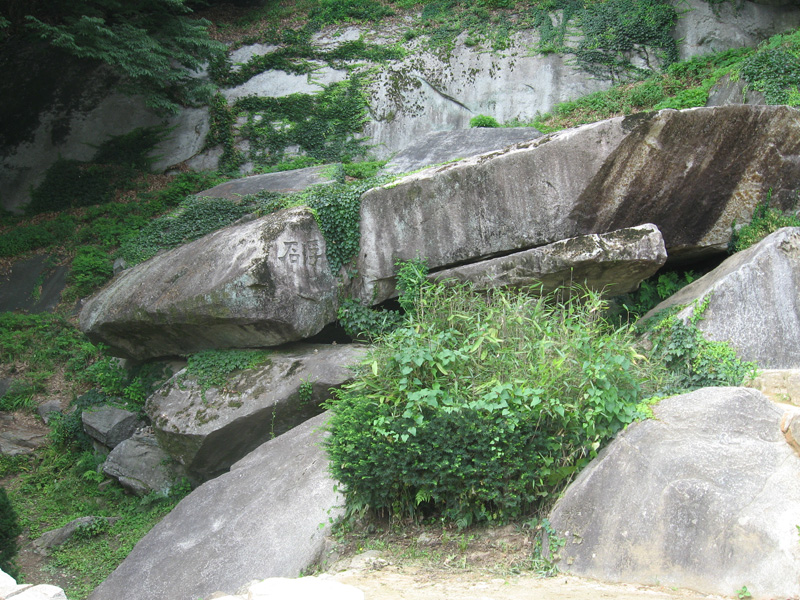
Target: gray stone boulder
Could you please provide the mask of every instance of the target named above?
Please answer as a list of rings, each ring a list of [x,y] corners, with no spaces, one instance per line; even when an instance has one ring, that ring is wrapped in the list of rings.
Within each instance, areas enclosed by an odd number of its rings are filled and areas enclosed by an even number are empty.
[[[225,198],[231,200],[236,200],[243,196],[265,191],[284,193],[297,192],[302,191],[313,185],[326,184],[335,182],[331,172],[335,165],[324,165],[293,170],[251,176],[225,182],[205,191],[198,193],[198,197]]]
[[[673,36],[678,42],[679,58],[683,60],[694,56],[707,54],[745,46],[755,46],[771,36],[800,26],[800,13],[796,2],[780,0],[710,3],[703,0],[682,0],[676,7],[681,16],[676,23]]]
[[[67,596],[62,589],[56,586],[45,584],[34,585],[30,584],[18,584],[16,580],[6,573],[0,570],[0,598],[19,600],[67,600]]]
[[[543,294],[565,285],[579,284],[614,295],[635,291],[643,280],[651,276],[665,263],[667,256],[661,234],[653,224],[603,234],[577,237],[497,258],[437,272],[431,278],[437,280],[471,281],[477,291],[498,287],[520,287],[541,285]]]
[[[102,466],[103,473],[118,480],[121,485],[137,496],[142,496],[152,493],[167,495],[178,482],[186,475],[184,469],[177,463],[160,447],[156,438],[151,432],[139,432],[117,445],[108,455]]]
[[[130,437],[143,423],[136,413],[113,406],[102,406],[97,408],[87,409],[81,413],[83,428],[87,435],[107,449],[111,449]]]
[[[180,371],[147,401],[146,411],[152,421],[155,433],[162,448],[187,469],[193,480],[204,481],[222,474],[234,463],[268,440],[280,435],[321,412],[321,404],[332,396],[331,390],[352,380],[354,374],[351,368],[362,361],[367,347],[359,345],[320,345],[298,344],[270,354],[268,361],[262,366],[232,374],[223,389],[211,388],[204,391],[195,380]]]
[[[219,590],[233,594],[251,581],[275,577],[295,577],[320,559],[332,521],[341,517],[343,498],[333,490],[335,484],[328,474],[328,460],[320,444],[325,415],[320,415],[266,443],[232,467],[230,472],[200,486],[185,498],[137,544],[125,560],[90,596],[90,600],[117,600],[122,597],[143,600],[192,600],[209,596]]]
[[[789,107],[735,105],[679,111],[667,110],[612,119],[544,136],[502,151],[424,170],[363,194],[361,212],[361,250],[356,264],[359,277],[353,292],[364,301],[380,302],[392,294],[397,261],[425,256],[432,271],[549,244],[567,238],[653,223],[660,229],[670,257],[693,257],[725,251],[733,222],[748,221],[756,204],[764,199],[771,186],[776,204],[789,205],[800,174],[800,112]]]
[[[553,509],[550,520],[558,535],[565,537],[559,567],[574,574],[606,580],[688,588],[707,593],[731,596],[745,584],[754,598],[787,598],[800,596],[800,546],[797,528],[800,505],[800,458],[783,437],[779,425],[784,410],[756,391],[744,388],[707,388],[661,401],[654,409],[656,418],[630,425],[582,471]]]
[[[311,212],[301,207],[283,210],[243,224],[234,225],[157,256],[124,272],[86,303],[80,315],[80,327],[92,341],[104,343],[118,356],[140,360],[161,356],[181,355],[211,348],[237,348],[272,346],[309,337],[336,319],[336,287],[325,253],[325,241]]]
[[[644,317],[649,318],[658,312],[673,306],[686,306],[677,315],[687,321],[695,309],[695,303],[709,302],[697,325],[707,339],[729,342],[742,360],[754,361],[760,366],[771,369],[800,368],[800,270],[800,228],[783,228],[768,236],[759,243],[733,255],[714,270],[684,288],[657,306]]]
[[[408,173],[426,167],[500,150],[514,144],[531,140],[542,136],[541,132],[533,128],[522,127],[516,128],[491,128],[478,127],[448,131],[439,131],[430,133],[396,154],[383,168],[382,172],[392,174]]]
[[[119,518],[92,516],[85,516],[73,520],[61,527],[46,532],[32,542],[33,547],[40,552],[46,552],[65,543],[75,535],[79,530],[93,526],[96,522],[101,526],[107,527],[119,520]]]

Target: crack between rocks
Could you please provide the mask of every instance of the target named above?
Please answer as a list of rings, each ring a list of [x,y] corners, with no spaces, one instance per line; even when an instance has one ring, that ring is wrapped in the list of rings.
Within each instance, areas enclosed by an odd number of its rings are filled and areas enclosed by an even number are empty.
[[[463,103],[452,96],[444,92],[439,89],[426,79],[423,76],[415,75],[416,78],[426,84],[438,94],[444,98],[454,103],[463,108],[472,114],[475,114],[470,108]]]

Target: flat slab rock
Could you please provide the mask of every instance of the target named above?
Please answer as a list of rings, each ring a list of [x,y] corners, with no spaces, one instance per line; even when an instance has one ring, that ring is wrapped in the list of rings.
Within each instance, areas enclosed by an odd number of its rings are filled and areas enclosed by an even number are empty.
[[[332,165],[318,166],[274,173],[255,175],[225,182],[210,189],[197,193],[198,197],[223,198],[231,200],[236,200],[243,196],[265,191],[285,193],[302,191],[313,185],[326,184],[332,183],[334,180],[331,174]]]
[[[565,285],[582,284],[592,289],[605,290],[610,296],[635,291],[643,280],[654,274],[668,259],[661,234],[653,224],[647,224],[599,235],[582,236],[497,258],[437,272],[429,276],[435,280],[452,280],[473,282],[475,290],[503,287],[520,287],[540,285],[544,294]]]
[[[491,128],[478,127],[448,131],[438,131],[430,133],[398,153],[383,167],[382,172],[390,174],[401,174],[438,164],[500,150],[514,144],[531,140],[539,137],[543,134],[534,128],[521,127],[517,128]]]
[[[90,600],[118,600],[123,597],[144,600],[168,600],[205,598],[220,590],[232,595],[251,582],[272,577],[297,577],[301,571],[316,563],[322,554],[331,523],[342,515],[343,498],[334,491],[334,482],[328,474],[328,460],[320,443],[322,436],[320,429],[327,417],[323,414],[266,443],[231,468],[230,472],[200,486],[185,498],[142,539],[120,565],[90,596]]]
[[[352,380],[355,372],[350,368],[363,361],[368,347],[356,344],[331,345],[317,344],[296,344],[271,353],[265,365],[231,374],[223,389],[211,388],[203,391],[194,379],[180,371],[147,401],[146,409],[161,447],[188,470],[194,480],[204,481],[223,473],[234,463],[265,442],[287,431],[322,412],[321,404],[332,396],[331,390]],[[304,396],[300,388],[307,385]]]
[[[689,588],[706,593],[732,596],[745,584],[754,598],[787,598],[800,596],[800,546],[797,528],[800,511],[800,459],[779,429],[784,410],[756,391],[745,388],[708,388],[663,400],[653,409],[656,418],[632,424],[604,449],[576,478],[553,509],[550,520],[558,535],[566,539],[558,566],[565,571],[604,580]]]
[[[603,233],[651,222],[661,231],[669,257],[696,257],[725,251],[733,222],[748,222],[755,206],[766,198],[770,187],[774,204],[789,207],[800,175],[800,111],[788,107],[736,105],[680,111],[667,110],[611,119],[555,133],[499,151],[428,169],[364,193],[361,208],[361,249],[357,261],[358,280],[354,283],[354,295],[366,302],[379,303],[392,295],[397,262],[425,256],[432,271],[541,246],[577,236]]]
[[[709,301],[697,325],[707,339],[729,342],[742,360],[757,362],[758,366],[770,369],[800,368],[800,228],[782,228],[746,250],[734,254],[709,273],[693,282],[657,306],[644,317],[649,318],[659,311],[675,306],[686,306],[677,315],[687,321],[698,304]]]
[[[325,241],[311,212],[304,207],[279,211],[247,223],[228,227],[153,258],[124,272],[87,302],[80,315],[80,327],[92,341],[105,343],[115,355],[140,360],[162,356],[183,355],[211,348],[218,349],[274,346],[312,336],[336,319],[336,285],[327,262]]]

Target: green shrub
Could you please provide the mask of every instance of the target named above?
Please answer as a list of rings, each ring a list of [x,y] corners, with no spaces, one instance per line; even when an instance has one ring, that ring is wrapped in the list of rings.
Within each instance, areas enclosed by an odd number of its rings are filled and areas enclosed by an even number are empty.
[[[41,184],[31,191],[31,201],[25,210],[30,214],[38,214],[43,212],[60,211],[71,208],[106,203],[112,199],[115,186],[116,170],[114,166],[90,164],[74,160],[59,159],[49,167]]]
[[[480,127],[485,128],[494,128],[501,127],[497,120],[493,117],[485,115],[478,115],[470,119],[470,128],[476,128]]]
[[[371,342],[397,328],[403,321],[402,315],[397,311],[377,309],[362,305],[359,301],[351,299],[345,299],[340,304],[337,315],[338,321],[348,335],[354,340]]]
[[[641,326],[647,332],[652,342],[651,359],[658,361],[669,370],[671,375],[659,393],[664,395],[679,393],[709,386],[740,386],[745,379],[754,375],[757,367],[754,363],[741,361],[728,343],[706,340],[696,323],[701,320],[710,300],[708,296],[703,302],[696,304],[689,320],[685,322],[676,316],[677,308],[656,315]]]
[[[745,249],[757,243],[770,234],[783,227],[800,227],[800,217],[794,214],[785,214],[776,208],[770,206],[772,192],[770,188],[766,199],[755,207],[750,223],[737,229],[734,221],[731,239],[729,243],[729,252],[734,253]]]
[[[375,177],[380,169],[385,165],[387,161],[364,161],[366,162],[347,163],[343,165],[345,176],[361,180]]]
[[[674,270],[650,278],[642,282],[638,291],[618,297],[617,301],[623,305],[626,319],[633,319],[638,318],[657,306],[661,302],[675,293],[696,279],[697,275],[692,271],[679,272]]]
[[[16,538],[22,531],[16,512],[9,499],[4,488],[0,485],[0,569],[14,577],[18,576],[17,570],[13,561],[18,551]]]
[[[16,227],[3,232],[0,236],[0,257],[8,257],[15,256],[29,251],[52,246],[68,240],[73,236],[76,226],[74,219],[64,215],[60,215],[54,219],[32,225]]]
[[[231,224],[253,209],[246,204],[220,198],[203,198],[189,197],[181,203],[179,209],[170,214],[154,219],[140,231],[122,243],[118,255],[126,260],[129,265],[137,264],[154,256],[162,249],[171,249],[199,238],[211,232]]]
[[[343,484],[349,510],[368,508],[397,517],[440,515],[463,526],[475,521],[505,521],[548,506],[567,483],[617,431],[637,417],[637,405],[645,395],[643,388],[659,378],[659,365],[650,365],[634,351],[631,329],[611,329],[599,316],[603,303],[595,293],[573,293],[560,304],[553,297],[541,298],[531,291],[499,292],[479,296],[463,286],[424,285],[415,315],[407,325],[383,337],[354,383],[340,392],[330,406],[333,412],[327,448],[334,477]]]
[[[82,246],[77,249],[77,253],[70,268],[70,280],[78,296],[86,296],[105,283],[113,276],[113,264],[108,254],[94,246]]]

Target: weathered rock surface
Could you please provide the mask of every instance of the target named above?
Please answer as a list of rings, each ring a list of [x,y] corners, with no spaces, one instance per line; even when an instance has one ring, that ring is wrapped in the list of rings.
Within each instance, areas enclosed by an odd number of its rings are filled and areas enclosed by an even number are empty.
[[[33,546],[40,551],[48,551],[67,542],[77,531],[84,527],[90,527],[97,521],[103,522],[111,525],[119,518],[113,518],[94,516],[85,516],[73,520],[61,527],[44,533],[32,542]]]
[[[320,444],[325,416],[321,415],[266,443],[232,467],[230,472],[200,486],[184,499],[138,543],[125,560],[90,596],[91,600],[117,600],[124,597],[140,600],[192,600],[210,595],[219,589],[233,594],[249,582],[274,577],[295,577],[319,559],[330,529],[330,519],[337,519],[342,513],[342,498],[334,490],[334,482],[328,474],[328,461]]]
[[[103,406],[83,411],[81,415],[84,431],[92,438],[107,448],[112,449],[125,440],[132,436],[143,423],[136,413],[113,406]]]
[[[730,76],[726,75],[717,82],[709,91],[709,97],[706,106],[720,106],[732,104],[747,104],[760,105],[767,104],[764,95],[760,92],[748,88],[747,83],[740,78],[735,81],[731,81]]]
[[[232,200],[236,200],[242,196],[267,191],[285,193],[302,191],[313,185],[332,183],[333,179],[329,174],[332,165],[319,166],[267,174],[254,175],[240,179],[225,182],[205,191],[198,193],[198,197],[224,198]]]
[[[581,283],[591,289],[604,290],[611,296],[637,290],[641,281],[653,275],[666,261],[667,255],[661,234],[654,225],[647,224],[639,227],[625,229],[600,235],[592,235],[573,238],[501,257],[437,272],[431,278],[437,280],[452,280],[472,282],[476,291],[499,287],[520,287],[540,285],[544,294],[561,286]]]
[[[793,408],[793,409],[786,411],[783,415],[780,422],[780,428],[786,440],[796,453],[800,456],[800,411]]]
[[[382,169],[383,173],[396,174],[407,173],[426,167],[503,149],[511,145],[541,137],[542,133],[533,128],[522,127],[516,128],[491,128],[477,127],[448,131],[438,131],[430,133],[396,154]]]
[[[88,301],[81,313],[80,326],[91,340],[108,345],[114,354],[139,360],[153,357],[186,354],[210,348],[239,348],[277,345],[311,336],[336,319],[336,288],[325,254],[325,242],[311,212],[304,208],[294,208],[277,212],[247,223],[226,228],[151,259],[124,272]]]
[[[754,598],[795,597],[800,593],[800,546],[797,539],[797,516],[800,512],[800,460],[778,429],[783,411],[756,391],[744,388],[708,388],[663,400],[653,409],[657,418],[631,425],[583,470],[552,511],[550,522],[567,543],[561,551],[561,568],[576,574],[608,580],[691,588],[700,592],[732,595],[745,584]]]
[[[0,455],[13,456],[32,453],[38,448],[44,446],[47,442],[48,429],[40,424],[29,419],[0,411]]]
[[[730,257],[714,270],[684,288],[654,308],[645,318],[672,306],[687,305],[678,315],[685,320],[693,313],[695,300],[704,303],[707,298],[709,303],[697,325],[707,339],[729,342],[742,360],[754,361],[760,366],[771,369],[800,368],[800,257],[800,228],[783,228],[773,233],[757,244]]]
[[[47,255],[37,255],[15,262],[6,274],[0,276],[0,312],[24,310],[29,313],[51,312],[60,301],[61,294],[66,284],[68,268],[61,266],[54,266],[55,260]]]
[[[366,347],[359,345],[319,345],[300,344],[270,354],[269,362],[259,367],[232,375],[228,380],[224,389],[213,388],[203,391],[195,380],[180,372],[149,398],[146,407],[161,446],[176,460],[184,465],[194,479],[205,481],[218,475],[266,441],[280,435],[321,412],[320,404],[331,397],[330,390],[352,380],[353,372],[349,367],[357,365],[365,357]]]
[[[281,578],[275,577],[252,583],[240,594],[236,595],[216,596],[214,600],[270,600],[284,598],[295,600],[317,600],[321,599],[330,600],[365,600],[364,592],[353,586],[342,583],[333,579],[328,575],[293,578]]]
[[[68,600],[62,589],[52,585],[46,584],[35,585],[29,584],[17,584],[16,580],[6,573],[0,570],[0,598],[19,600]]]
[[[354,292],[365,301],[379,302],[391,296],[396,262],[425,256],[432,271],[530,248],[581,235],[606,232],[651,222],[661,230],[669,256],[694,256],[725,250],[733,221],[748,221],[756,204],[764,199],[771,186],[775,204],[789,204],[800,172],[800,112],[788,107],[738,105],[677,111],[669,110],[608,120],[549,135],[497,152],[425,170],[363,194],[361,213],[361,250],[357,263],[359,278]]]
[[[796,406],[800,406],[800,369],[763,369],[758,372],[756,377],[744,383],[745,386],[758,390],[774,402],[788,403]]]
[[[121,485],[139,497],[153,492],[166,495],[185,475],[184,469],[171,458],[159,445],[155,435],[149,432],[140,432],[123,441],[111,451],[102,466],[103,473],[118,480]]]
[[[681,60],[694,56],[707,54],[744,46],[755,46],[772,35],[800,26],[800,13],[795,2],[765,2],[749,1],[733,3],[710,3],[703,0],[682,0],[676,4],[680,17],[677,21],[673,35],[678,42],[679,56]]]

